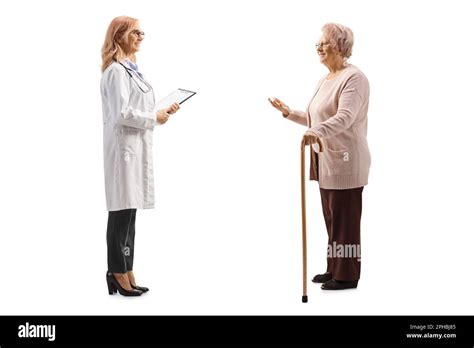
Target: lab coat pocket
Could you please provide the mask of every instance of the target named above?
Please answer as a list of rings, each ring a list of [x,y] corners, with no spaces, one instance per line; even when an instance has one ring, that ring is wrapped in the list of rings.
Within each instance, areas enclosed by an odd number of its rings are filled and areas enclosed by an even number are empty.
[[[121,158],[126,162],[130,162],[140,151],[141,137],[140,129],[126,126],[123,126],[118,129],[119,145],[121,154]]]
[[[327,165],[327,169],[330,175],[352,175],[352,160],[349,151],[346,149],[338,150],[334,150],[326,147],[324,154],[326,161]]]

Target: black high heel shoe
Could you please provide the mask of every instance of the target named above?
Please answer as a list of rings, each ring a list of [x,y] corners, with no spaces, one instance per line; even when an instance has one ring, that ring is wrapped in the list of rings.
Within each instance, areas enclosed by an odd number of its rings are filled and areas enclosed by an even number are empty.
[[[149,291],[149,288],[145,287],[143,287],[131,284],[131,286],[132,288],[140,291],[144,293]]]
[[[129,290],[124,289],[116,279],[113,274],[113,273],[108,271],[106,274],[106,278],[109,294],[110,295],[112,295],[118,291],[121,295],[126,296],[140,296],[143,292],[137,289]]]

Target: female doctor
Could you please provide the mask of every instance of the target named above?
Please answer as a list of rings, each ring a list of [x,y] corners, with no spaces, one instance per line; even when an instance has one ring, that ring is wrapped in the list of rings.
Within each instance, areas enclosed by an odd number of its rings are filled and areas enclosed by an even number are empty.
[[[155,101],[152,87],[138,70],[136,63],[135,53],[139,51],[144,35],[140,28],[138,20],[124,16],[113,19],[108,28],[102,50],[102,71],[101,88],[103,119],[104,161],[106,201],[108,211],[107,238],[107,252],[108,268],[106,278],[109,294],[119,293],[125,296],[139,296],[150,289],[136,285],[133,269],[135,226],[136,210],[154,208],[154,187],[152,153],[153,130],[156,125],[165,123],[171,115],[179,109],[179,104],[173,104],[168,108],[154,112]]]

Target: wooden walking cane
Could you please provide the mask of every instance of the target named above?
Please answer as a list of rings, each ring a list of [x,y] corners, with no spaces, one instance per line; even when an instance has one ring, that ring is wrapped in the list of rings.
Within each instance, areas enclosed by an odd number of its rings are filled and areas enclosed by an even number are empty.
[[[304,138],[301,144],[301,196],[302,218],[302,239],[303,261],[303,288],[302,303],[308,303],[307,288],[307,250],[306,227],[306,203],[305,166],[305,143]],[[317,142],[319,148],[319,152],[323,151],[322,143],[318,137]],[[316,160],[313,156],[314,156],[313,150],[310,147],[310,152],[315,165],[317,165]]]

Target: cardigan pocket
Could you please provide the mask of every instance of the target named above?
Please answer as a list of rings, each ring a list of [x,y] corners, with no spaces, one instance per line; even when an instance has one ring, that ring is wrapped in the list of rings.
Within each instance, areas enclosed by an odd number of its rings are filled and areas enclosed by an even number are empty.
[[[323,151],[326,162],[327,171],[329,175],[351,175],[352,173],[353,162],[349,152],[347,149],[339,150],[334,150],[327,148]]]

